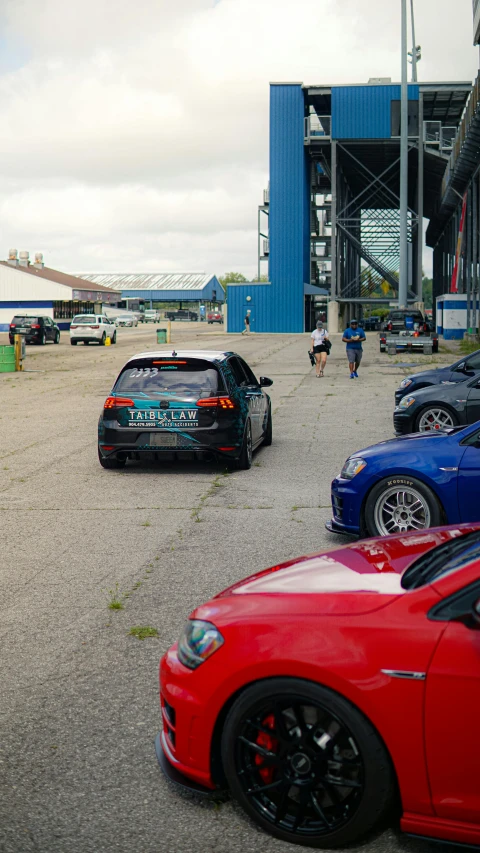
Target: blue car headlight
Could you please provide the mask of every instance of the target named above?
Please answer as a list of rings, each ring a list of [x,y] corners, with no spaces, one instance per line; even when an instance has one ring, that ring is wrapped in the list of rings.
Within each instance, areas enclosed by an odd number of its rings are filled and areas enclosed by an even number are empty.
[[[399,389],[404,389],[408,387],[412,384],[413,380],[407,377],[408,378],[403,379],[403,380],[400,384]]]
[[[406,395],[408,396],[403,397],[399,404],[399,408],[406,409],[408,408],[416,402],[415,397],[410,395]]]
[[[178,647],[177,651],[178,657],[182,664],[190,669],[195,669],[199,666],[220,648],[224,642],[223,636],[213,624],[206,621],[198,620],[189,620],[186,624],[178,643]]]
[[[342,469],[341,474],[341,478],[346,479],[352,479],[366,467],[367,463],[365,460],[359,457],[352,457],[347,459]]]

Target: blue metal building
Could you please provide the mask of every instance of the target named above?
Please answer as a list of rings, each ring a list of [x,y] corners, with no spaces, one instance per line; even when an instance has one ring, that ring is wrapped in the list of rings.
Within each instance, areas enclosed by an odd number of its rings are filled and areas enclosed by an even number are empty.
[[[250,310],[252,331],[299,333],[313,326],[317,298],[325,288],[331,296],[329,319],[333,331],[340,309],[348,320],[349,313],[370,301],[390,302],[398,293],[399,218],[400,86],[380,78],[365,85],[337,86],[306,86],[300,83],[273,83],[270,89],[270,183],[259,211],[259,280],[268,263],[268,282],[228,286],[228,331],[241,332],[246,310]],[[470,83],[409,84],[409,300],[421,300],[423,235],[422,221],[433,216],[446,166],[471,87]]]
[[[215,275],[203,273],[93,273],[83,274],[82,278],[92,282],[121,292],[121,299],[138,299],[144,302],[147,308],[152,308],[154,303],[175,303],[192,305],[192,303],[221,304],[225,301],[225,294],[222,286]]]

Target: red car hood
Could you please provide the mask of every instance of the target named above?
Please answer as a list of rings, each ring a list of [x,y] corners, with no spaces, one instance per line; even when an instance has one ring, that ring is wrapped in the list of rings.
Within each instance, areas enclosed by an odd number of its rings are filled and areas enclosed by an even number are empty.
[[[480,528],[480,523],[432,529],[424,532],[364,540],[340,549],[299,558],[255,574],[228,588],[195,612],[195,618],[211,619],[229,613],[238,616],[252,614],[253,610],[295,612],[311,612],[329,614],[352,613],[364,613],[379,609],[404,592],[401,586],[401,576],[405,569],[424,553],[451,538]],[[252,596],[256,596],[255,605]]]

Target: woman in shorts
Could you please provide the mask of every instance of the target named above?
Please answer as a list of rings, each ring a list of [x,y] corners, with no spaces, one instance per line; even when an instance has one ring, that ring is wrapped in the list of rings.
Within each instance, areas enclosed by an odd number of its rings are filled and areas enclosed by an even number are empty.
[[[323,377],[328,353],[326,342],[329,338],[328,332],[324,327],[322,321],[317,321],[315,330],[313,330],[311,337],[311,352],[315,355],[316,369],[316,374],[317,378]]]

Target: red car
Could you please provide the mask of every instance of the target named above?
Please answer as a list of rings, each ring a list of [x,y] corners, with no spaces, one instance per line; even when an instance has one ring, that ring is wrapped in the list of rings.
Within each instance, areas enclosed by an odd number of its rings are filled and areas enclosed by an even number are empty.
[[[218,323],[221,324],[224,322],[222,313],[218,311],[212,311],[214,312],[209,312],[207,315],[207,320],[208,324]]]
[[[380,823],[394,806],[401,811],[401,828],[408,833],[465,844],[480,844],[480,523],[368,540],[276,566],[236,584],[193,612],[178,643],[169,650],[159,665],[163,730],[156,743],[158,757],[166,776],[192,789],[208,793],[226,786],[255,822],[277,838],[307,846],[333,848],[353,842]]]

